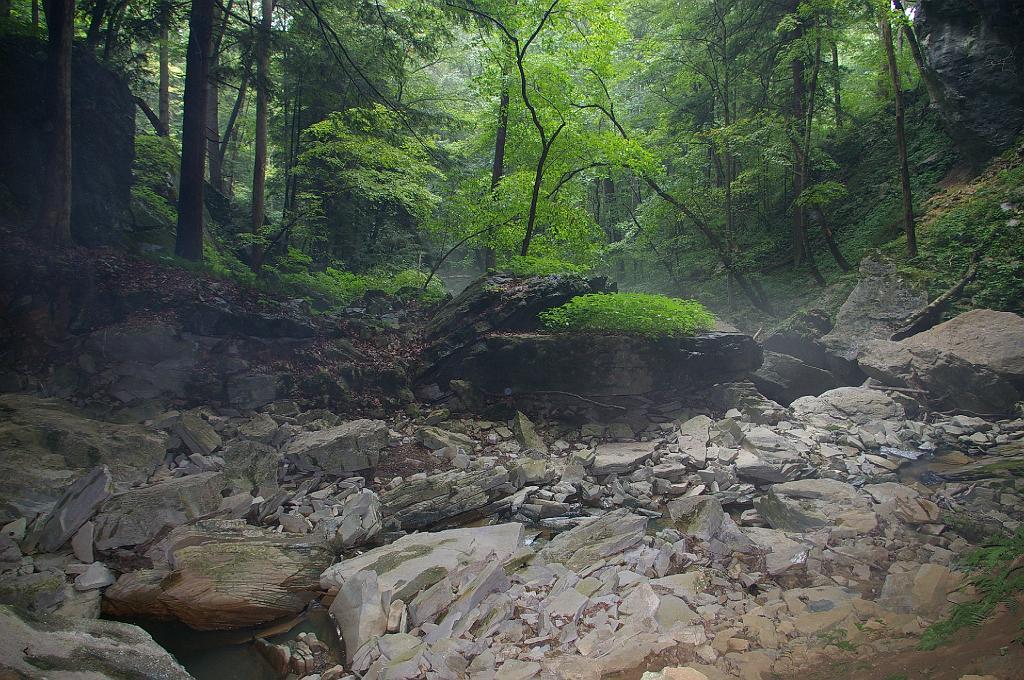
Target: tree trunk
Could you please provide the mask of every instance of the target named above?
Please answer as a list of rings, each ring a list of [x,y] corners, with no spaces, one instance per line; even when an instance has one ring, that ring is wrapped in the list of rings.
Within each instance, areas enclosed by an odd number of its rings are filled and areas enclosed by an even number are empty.
[[[802,59],[798,56],[791,59],[791,74],[793,91],[792,96],[792,122],[796,127],[794,136],[798,141],[794,143],[794,199],[799,198],[805,188],[805,161],[800,146],[803,140],[805,119],[804,104],[805,91],[804,72],[804,65]],[[805,240],[804,213],[802,207],[794,202],[793,207],[793,226],[791,240],[794,268],[799,267],[803,260]]]
[[[192,0],[189,24],[189,38],[187,51],[182,134],[182,151],[179,196],[179,209],[175,251],[178,256],[195,261],[203,260],[203,202],[206,147],[205,142],[207,85],[212,38],[213,0]]]
[[[533,237],[534,233],[539,196],[540,189],[543,181],[543,176],[547,158],[554,138],[548,142],[543,144],[541,153],[537,162],[531,197],[531,201],[527,226],[523,242],[521,248],[520,255],[524,257],[528,255],[529,247]]]
[[[39,0],[32,0],[31,5],[31,20],[33,28],[38,28],[40,24],[40,13]]]
[[[223,194],[223,170],[219,150],[220,146],[219,107],[219,91],[217,70],[219,65],[219,56],[214,50],[211,54],[211,71],[208,78],[207,109],[206,120],[206,140],[209,169],[209,179],[211,186]]]
[[[11,4],[10,0],[0,0],[0,19],[5,19],[9,17],[11,12]]]
[[[71,137],[71,58],[73,38],[74,0],[46,0],[44,6],[47,22],[48,43],[46,89],[51,132],[47,141],[45,172],[40,211],[37,221],[37,232],[51,244],[62,244],[71,240],[72,162]]]
[[[492,166],[491,189],[493,195],[504,174],[504,164],[507,136],[508,117],[510,98],[510,82],[511,74],[509,65],[503,61],[502,66],[501,92],[500,96],[495,141],[495,148]],[[496,252],[491,248],[486,246],[483,250],[484,269],[490,269],[496,267]]]
[[[160,20],[159,39],[159,75],[158,98],[158,113],[160,126],[169,133],[170,125],[169,71],[169,9],[165,8],[162,12]]]
[[[92,7],[90,14],[90,19],[86,34],[86,43],[91,47],[96,47],[99,43],[100,32],[108,4],[108,0],[97,0]]]
[[[843,127],[844,120],[841,104],[841,72],[839,60],[837,42],[833,36],[830,36],[832,82],[833,90],[833,111],[835,124],[837,128]],[[827,25],[831,34],[833,28],[832,23],[831,16],[829,16]]]
[[[257,43],[256,108],[255,152],[253,176],[252,201],[252,216],[251,229],[254,234],[258,234],[262,228],[265,220],[265,189],[267,154],[267,119],[270,39],[273,5],[272,0],[262,0],[262,14],[259,39]],[[259,270],[262,264],[258,248],[254,248],[251,266],[254,270]]]
[[[888,16],[883,16],[881,22],[881,35],[886,54],[889,74],[892,86],[895,109],[896,140],[902,193],[904,231],[907,239],[908,254],[913,258],[917,255],[916,231],[914,218],[904,120],[905,118],[900,76],[896,60],[890,24]]]

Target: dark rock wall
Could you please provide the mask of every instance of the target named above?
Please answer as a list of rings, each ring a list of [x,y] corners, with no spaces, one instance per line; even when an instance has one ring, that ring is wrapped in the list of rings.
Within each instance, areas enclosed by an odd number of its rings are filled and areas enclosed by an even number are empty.
[[[75,48],[72,67],[72,172],[73,176],[72,231],[77,242],[87,245],[115,244],[130,225],[130,197],[135,130],[134,101],[126,83],[102,66],[83,48]],[[23,37],[5,37],[0,43],[0,169],[0,217],[10,223],[31,224],[38,210],[38,199],[44,175],[43,164],[47,134],[44,73],[45,45],[40,41]]]
[[[920,0],[915,21],[915,30],[921,42],[927,67],[925,76],[929,92],[951,134],[968,157],[978,163],[1007,148],[1024,127],[1024,4],[1019,0]]]

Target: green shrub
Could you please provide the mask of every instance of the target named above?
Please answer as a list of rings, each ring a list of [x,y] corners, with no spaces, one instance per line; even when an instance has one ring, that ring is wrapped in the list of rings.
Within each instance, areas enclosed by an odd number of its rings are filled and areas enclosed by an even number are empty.
[[[422,290],[427,274],[414,268],[394,272],[382,271],[363,274],[358,274],[331,267],[321,271],[278,271],[278,280],[288,292],[310,299],[319,306],[331,308],[345,307],[372,290],[381,291],[391,294],[406,293],[412,289],[416,291],[411,297],[430,303],[443,299],[448,294],[442,282],[434,277],[426,290]]]
[[[561,274],[582,274],[590,270],[586,267],[554,258],[531,256],[515,256],[503,261],[496,269],[508,272],[518,276],[539,276]]]
[[[586,331],[637,335],[651,337],[678,337],[691,335],[714,327],[715,317],[698,302],[657,295],[637,293],[613,293],[609,294],[591,294],[575,297],[564,305],[541,313],[540,317],[546,329],[553,331]]]

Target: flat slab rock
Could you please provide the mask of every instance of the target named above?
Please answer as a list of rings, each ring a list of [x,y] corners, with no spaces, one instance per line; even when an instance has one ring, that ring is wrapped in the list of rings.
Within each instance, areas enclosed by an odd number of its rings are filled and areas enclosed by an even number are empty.
[[[140,617],[178,620],[198,630],[232,629],[253,626],[300,612],[317,594],[321,573],[333,558],[326,550],[304,538],[253,527],[240,520],[205,520],[176,529],[147,553],[155,568],[123,574],[105,593],[103,608],[105,613],[121,617]]]
[[[305,432],[295,436],[284,449],[284,454],[300,456],[329,473],[356,473],[376,468],[380,454],[388,445],[388,429],[385,421],[365,419],[359,419],[319,431]]]
[[[634,546],[642,540],[646,530],[647,518],[630,512],[626,509],[620,509],[597,517],[555,537],[538,554],[548,562],[556,562],[576,571],[592,566],[602,559],[622,552]]]
[[[150,635],[137,626],[111,621],[80,618],[72,619],[28,617],[7,606],[0,606],[0,663],[16,677],[85,677],[84,671],[88,668],[88,677],[97,679],[150,678],[165,680],[191,680],[192,676],[182,668],[172,656],[155,642]]]
[[[382,514],[386,523],[396,524],[403,530],[423,529],[443,524],[449,520],[483,508],[489,504],[514,492],[509,485],[509,472],[504,466],[467,472],[450,471],[428,476],[424,479],[403,482],[397,488],[381,493]]]
[[[638,468],[651,458],[658,443],[654,442],[627,442],[623,443],[609,443],[597,445],[595,458],[590,470],[591,474],[598,477],[614,474],[621,474],[630,472]]]

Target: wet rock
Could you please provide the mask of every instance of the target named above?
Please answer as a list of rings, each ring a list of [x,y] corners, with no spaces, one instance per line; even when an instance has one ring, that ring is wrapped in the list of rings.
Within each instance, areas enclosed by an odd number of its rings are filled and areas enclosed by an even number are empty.
[[[96,512],[99,507],[110,497],[112,482],[109,469],[104,465],[96,468],[72,484],[50,512],[39,533],[36,542],[43,551],[52,552],[63,546]]]
[[[388,429],[386,424],[379,420],[360,419],[322,430],[302,433],[294,437],[284,448],[285,456],[296,456],[308,461],[328,472],[341,474],[346,473],[356,473],[375,469],[381,452],[388,446]]]
[[[191,680],[192,676],[188,673],[142,629],[130,624],[81,618],[35,618],[24,615],[7,606],[0,606],[0,657],[7,668],[21,677],[70,677],[80,675],[87,664],[90,677],[98,678],[143,680],[150,678],[164,680]]]
[[[647,518],[622,509],[599,516],[557,536],[540,551],[539,555],[547,561],[560,563],[571,569],[578,571],[590,566],[602,559],[622,552],[642,541],[647,524]]]
[[[104,503],[95,520],[95,546],[101,550],[143,544],[154,538],[165,528],[175,527],[214,511],[219,507],[221,499],[220,493],[225,484],[223,473],[205,472],[165,481],[151,486],[134,489],[114,496]]]
[[[197,630],[232,629],[256,625],[301,611],[318,593],[320,574],[332,558],[327,551],[303,538],[249,526],[240,520],[204,520],[174,530],[147,553],[155,568],[123,574],[104,594],[104,613],[122,617],[150,617],[179,620]]]

